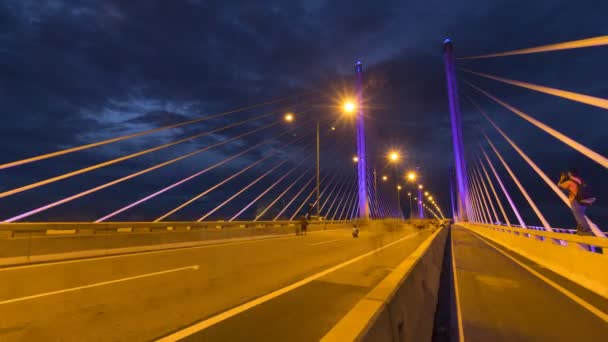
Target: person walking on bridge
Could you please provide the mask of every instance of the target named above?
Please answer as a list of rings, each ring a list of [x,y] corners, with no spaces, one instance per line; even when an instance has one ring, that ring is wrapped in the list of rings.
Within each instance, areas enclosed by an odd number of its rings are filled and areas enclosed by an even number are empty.
[[[580,176],[578,170],[572,168],[569,172],[561,174],[558,186],[568,192],[568,197],[573,215],[577,223],[577,234],[580,235],[594,235],[593,234],[587,221],[585,215],[586,208],[595,202],[595,198],[590,195],[589,188]]]

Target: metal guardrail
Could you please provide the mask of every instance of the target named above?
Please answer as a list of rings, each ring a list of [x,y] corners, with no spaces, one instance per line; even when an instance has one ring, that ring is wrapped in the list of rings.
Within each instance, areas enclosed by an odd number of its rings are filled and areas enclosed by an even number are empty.
[[[0,223],[0,237],[6,238],[24,236],[49,235],[84,235],[130,233],[165,232],[177,231],[176,232],[218,229],[259,228],[269,228],[294,227],[301,223],[295,219],[291,221],[223,221],[179,222],[102,222],[98,223],[84,222],[42,222],[20,223]],[[313,222],[310,224],[322,224],[327,225],[346,224],[352,222],[347,220],[335,220],[333,221],[323,221]]]

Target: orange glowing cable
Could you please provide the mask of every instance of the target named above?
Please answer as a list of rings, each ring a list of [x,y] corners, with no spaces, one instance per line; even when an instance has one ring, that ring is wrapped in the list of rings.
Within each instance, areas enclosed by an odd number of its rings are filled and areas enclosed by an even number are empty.
[[[263,130],[278,124],[278,121],[269,125],[261,127],[245,133],[233,138],[219,142],[215,144],[206,146],[202,148],[189,153],[139,171],[117,179],[89,189],[76,194],[48,204],[38,208],[18,215],[2,221],[6,223],[17,221],[43,211],[85,196],[98,191],[112,186],[152,171],[174,163],[211,149],[241,138],[245,136],[261,130]]]
[[[253,118],[245,120],[219,128],[204,132],[168,143],[134,153],[121,157],[70,172],[57,176],[16,188],[0,193],[0,198],[2,198],[52,183],[61,180],[82,174],[114,164],[150,153],[202,137],[206,136],[256,120],[275,114],[276,113],[269,113]]]
[[[572,148],[606,168],[608,168],[608,158],[607,158],[570,138],[558,131],[533,118],[527,114],[519,110],[485,91],[466,80],[465,83],[488,97],[517,115],[561,141]]]
[[[261,217],[280,199],[294,186],[306,175],[307,175],[310,170],[311,169],[309,169],[302,173],[286,188],[267,206],[263,210],[262,212],[257,215],[254,219],[254,221],[257,221]]]
[[[192,124],[228,115],[280,102],[304,95],[302,94],[284,97],[252,105],[239,108],[224,112],[170,125],[144,131],[123,136],[113,138],[94,143],[79,146],[28,158],[3,164],[0,164],[0,170],[50,158],[75,152],[83,150],[129,139],[150,134],[169,129],[181,127]]]
[[[535,47],[515,50],[497,53],[458,58],[456,59],[464,60],[481,59],[485,58],[500,57],[515,55],[528,54],[553,51],[573,49],[608,45],[608,36],[600,36],[596,37],[578,40],[559,43]]]
[[[313,176],[296,194],[278,214],[274,217],[272,221],[276,221],[284,212],[300,195],[310,184],[314,180],[316,179],[316,176]],[[321,180],[320,182],[323,182],[327,176],[326,174]]]
[[[605,109],[608,109],[608,99],[600,98],[568,91],[559,89],[542,86],[524,82],[503,78],[488,74],[477,72],[467,69],[461,68],[462,71],[482,77],[513,85],[525,88],[547,94],[552,95],[574,101],[597,107]]]

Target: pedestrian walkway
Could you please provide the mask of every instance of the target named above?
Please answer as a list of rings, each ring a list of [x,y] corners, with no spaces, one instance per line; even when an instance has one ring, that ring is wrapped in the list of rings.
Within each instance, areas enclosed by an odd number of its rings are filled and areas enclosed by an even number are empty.
[[[608,337],[608,300],[516,254],[461,227],[452,226],[452,256],[459,329],[463,341],[605,341]]]

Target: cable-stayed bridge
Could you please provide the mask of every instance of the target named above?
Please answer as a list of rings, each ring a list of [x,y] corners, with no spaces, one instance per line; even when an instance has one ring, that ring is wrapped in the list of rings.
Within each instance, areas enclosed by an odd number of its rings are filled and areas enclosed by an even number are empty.
[[[4,173],[18,174],[20,168],[57,165],[65,158],[160,135],[161,144],[130,145],[127,153],[57,173],[3,188],[0,197],[6,201],[35,193],[8,209],[0,226],[0,308],[2,340],[246,340],[250,341],[319,340],[333,341],[378,340],[601,340],[608,335],[608,285],[605,228],[561,189],[556,180],[527,151],[536,140],[517,141],[495,117],[510,114],[556,142],[547,148],[573,150],[599,169],[608,167],[606,156],[524,110],[482,85],[488,81],[578,103],[582,112],[587,107],[608,109],[608,99],[518,80],[476,69],[476,61],[575,50],[579,52],[608,45],[607,36],[458,58],[451,40],[444,41],[444,59],[454,154],[452,189],[427,189],[423,166],[418,171],[411,165],[387,176],[368,152],[373,142],[365,138],[365,119],[372,107],[366,104],[363,82],[363,65],[357,61],[352,95],[332,104],[323,103],[316,92],[303,93],[1,164]],[[563,216],[577,214],[579,227],[555,227],[527,183],[531,175],[551,193]],[[95,216],[71,221],[66,213],[78,213],[81,201],[101,196]],[[473,141],[463,130],[462,106],[478,113]],[[93,183],[79,177],[119,166]],[[451,220],[447,219],[437,199],[451,197]],[[140,181],[147,184],[144,191],[129,192],[129,184]],[[82,190],[71,193],[61,185],[74,180]],[[148,208],[145,219],[129,220],[131,213]],[[398,164],[400,157],[394,150],[386,162]],[[153,184],[140,179],[162,173]],[[505,158],[506,149],[517,154],[518,160]],[[324,108],[327,115],[319,116],[315,108]],[[529,174],[517,174],[523,164]],[[54,196],[44,189],[58,189]]]

